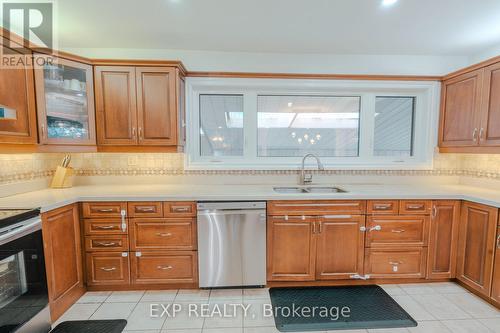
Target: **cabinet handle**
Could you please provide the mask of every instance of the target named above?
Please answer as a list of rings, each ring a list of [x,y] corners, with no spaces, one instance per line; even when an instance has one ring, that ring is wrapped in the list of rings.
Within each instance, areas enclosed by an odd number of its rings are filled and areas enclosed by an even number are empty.
[[[105,213],[112,212],[115,210],[112,208],[108,208],[104,209],[98,209],[97,211],[101,213]]]
[[[394,266],[397,266],[401,264],[403,264],[403,262],[401,261],[394,262],[392,261],[388,263]]]
[[[432,209],[432,218],[436,218],[437,214],[437,207],[434,205]]]
[[[380,225],[376,225],[376,226],[370,228],[369,231],[369,232],[374,231],[380,231],[382,229]]]
[[[122,232],[125,232],[127,228],[126,217],[126,212],[127,214],[126,210],[122,210],[120,211],[121,219],[121,226]]]
[[[177,213],[185,212],[189,212],[190,211],[190,207],[186,206],[172,206],[172,212]]]
[[[481,128],[479,134],[479,140],[482,141],[483,141],[484,128]]]
[[[162,265],[156,267],[158,268],[156,269],[161,270],[169,270],[173,268],[173,267],[169,265],[170,266],[160,266]]]
[[[159,237],[169,237],[173,235],[170,233],[157,233],[155,234]]]
[[[500,248],[500,233],[497,238],[497,243],[496,241],[497,247],[499,250]]]
[[[422,204],[418,204],[420,205],[409,205],[408,204],[407,209],[420,209],[424,208],[424,205]]]
[[[477,135],[478,129],[476,128],[474,128],[472,136],[473,141],[477,141]]]
[[[283,216],[273,216],[273,219],[284,219],[285,221],[292,220],[304,220],[314,218],[314,216],[308,216],[304,215],[300,216],[291,216],[285,215]]]
[[[136,129],[134,126],[132,129],[132,137],[135,141],[136,137]]]
[[[107,230],[116,229],[116,227],[112,225],[107,225],[105,226],[96,226],[93,228],[97,229],[102,230]]]
[[[136,212],[146,213],[149,212],[153,212],[156,210],[152,207],[136,207]]]
[[[105,247],[109,247],[119,245],[115,242],[96,242],[95,244],[99,246]]]
[[[393,233],[403,233],[406,231],[403,229],[394,229],[390,231]]]
[[[325,215],[321,217],[324,219],[349,219],[353,217],[350,215]]]
[[[319,232],[321,235],[322,231],[322,223],[320,220],[319,225]]]
[[[390,209],[392,205],[390,204],[377,204],[379,205],[374,205],[374,209],[385,210]]]
[[[316,224],[314,221],[312,224],[313,230],[313,234],[316,234]]]
[[[45,126],[43,123],[41,126],[41,137],[44,138],[45,138]]]
[[[142,128],[140,126],[138,129],[139,137],[139,139],[142,140],[143,138],[142,132]]]
[[[99,268],[103,271],[110,272],[113,271],[114,271],[118,268],[114,267],[106,268],[107,267],[105,267]]]

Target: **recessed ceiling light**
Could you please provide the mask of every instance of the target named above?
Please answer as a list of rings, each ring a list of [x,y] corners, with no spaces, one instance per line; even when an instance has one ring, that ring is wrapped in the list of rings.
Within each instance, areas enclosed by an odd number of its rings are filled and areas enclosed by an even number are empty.
[[[382,0],[382,5],[386,6],[390,6],[395,4],[395,2],[396,4],[398,0]]]

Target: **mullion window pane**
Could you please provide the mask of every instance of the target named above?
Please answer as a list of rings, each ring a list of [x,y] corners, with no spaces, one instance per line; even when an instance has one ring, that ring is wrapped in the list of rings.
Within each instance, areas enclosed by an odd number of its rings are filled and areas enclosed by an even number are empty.
[[[243,131],[243,95],[228,95],[202,94],[200,97],[200,152],[201,156],[243,156],[243,144],[244,140]]]
[[[258,155],[262,157],[287,157],[302,156],[307,153],[314,153],[319,156],[332,157],[354,157],[359,156],[360,97],[328,96],[282,96],[260,95],[258,99]]]
[[[375,116],[374,143],[374,156],[383,156],[406,157],[413,156],[414,111],[415,101],[415,97],[387,97],[376,97]]]

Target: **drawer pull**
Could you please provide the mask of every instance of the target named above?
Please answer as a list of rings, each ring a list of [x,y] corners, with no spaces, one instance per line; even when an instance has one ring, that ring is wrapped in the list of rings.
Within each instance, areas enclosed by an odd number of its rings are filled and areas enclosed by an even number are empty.
[[[408,204],[407,209],[420,209],[424,208],[424,205],[423,204],[420,204],[416,205],[409,205]]]
[[[370,233],[372,231],[378,231],[382,230],[382,227],[379,225],[377,225],[369,229]]]
[[[325,215],[321,217],[324,219],[349,219],[353,217],[350,215]]]
[[[123,232],[125,232],[127,227],[126,220],[126,212],[127,214],[126,210],[122,210],[120,211],[121,219],[121,228]]]
[[[95,245],[105,247],[117,246],[118,244],[115,242],[96,242]]]
[[[406,231],[403,229],[394,229],[390,231],[393,233],[403,233]]]
[[[390,204],[377,204],[379,205],[374,205],[374,209],[382,210],[386,210],[390,209],[392,205]]]
[[[172,266],[157,266],[157,269],[160,270],[169,270],[173,268]]]
[[[190,207],[186,206],[172,206],[172,211],[176,213],[187,212],[191,211],[190,210]]]
[[[291,216],[285,215],[283,216],[273,216],[273,219],[282,219],[286,221],[291,220],[304,220],[313,218],[315,217],[303,215],[301,216]]]
[[[392,261],[388,263],[395,266],[402,264],[404,263],[401,261]]]
[[[156,210],[152,207],[145,207],[139,208],[141,207],[136,207],[136,212],[144,213],[153,212]]]
[[[497,238],[497,243],[496,241],[497,247],[499,250],[500,248],[500,233]]]
[[[101,271],[110,272],[114,271],[118,268],[114,267],[106,268],[107,267],[103,267],[99,269],[103,270]]]
[[[110,225],[106,225],[104,226],[96,226],[93,228],[97,229],[102,230],[107,230],[116,229],[116,226]]]
[[[296,204],[274,204],[274,206],[279,207],[359,207],[359,203],[323,203],[325,204],[319,203],[298,203]]]
[[[159,237],[169,237],[173,235],[170,233],[157,233],[155,234]]]
[[[115,210],[112,208],[104,208],[96,210],[101,213],[107,213],[112,212]]]

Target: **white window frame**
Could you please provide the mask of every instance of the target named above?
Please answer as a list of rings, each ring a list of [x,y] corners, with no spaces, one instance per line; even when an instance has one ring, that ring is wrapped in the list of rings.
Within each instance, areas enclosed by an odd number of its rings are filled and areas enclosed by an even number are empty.
[[[359,139],[359,157],[320,157],[326,169],[338,170],[359,169],[412,169],[419,170],[432,169],[434,149],[437,141],[437,127],[439,108],[440,83],[435,81],[393,81],[282,79],[224,78],[202,78],[188,77],[186,81],[186,104],[187,134],[185,168],[189,170],[246,170],[250,169],[261,170],[295,170],[301,163],[302,157],[257,157],[257,95],[361,96]],[[230,94],[243,95],[244,129],[244,156],[226,156],[222,157],[200,156],[200,135],[199,96],[203,94]],[[414,123],[414,137],[413,156],[405,157],[373,156],[375,96],[393,96],[416,97]]]

